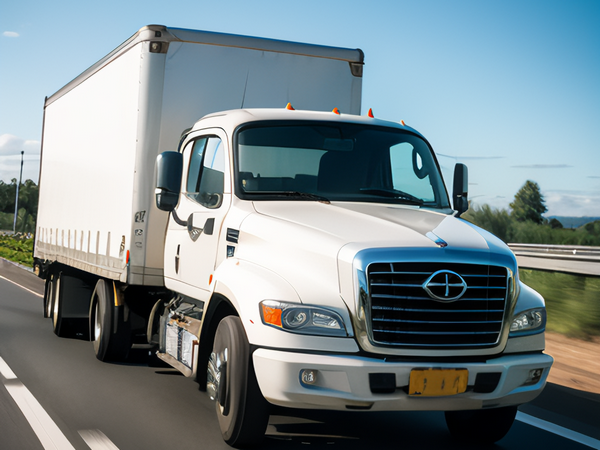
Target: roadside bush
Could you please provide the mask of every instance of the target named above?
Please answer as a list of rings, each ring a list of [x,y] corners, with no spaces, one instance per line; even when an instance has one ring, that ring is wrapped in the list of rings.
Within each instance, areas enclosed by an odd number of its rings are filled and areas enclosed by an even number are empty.
[[[547,221],[541,224],[530,221],[517,221],[506,209],[496,210],[487,205],[473,206],[461,217],[464,219],[490,232],[495,235],[506,243],[522,243],[556,245],[573,245],[600,246],[600,221],[592,222],[577,229],[560,228]]]
[[[0,257],[13,261],[26,266],[33,267],[33,237],[29,234],[25,235],[21,234],[14,235],[0,234]]]
[[[559,333],[576,338],[587,339],[594,336],[600,336],[600,304],[598,300],[600,296],[600,277],[584,276],[554,272],[550,272],[528,269],[519,269],[520,278],[523,282],[537,291],[545,298],[548,317],[547,330]]]

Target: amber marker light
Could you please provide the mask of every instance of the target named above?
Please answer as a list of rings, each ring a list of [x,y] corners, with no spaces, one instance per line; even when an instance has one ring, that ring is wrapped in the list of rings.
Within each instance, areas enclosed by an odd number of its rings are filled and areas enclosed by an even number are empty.
[[[406,126],[406,125],[404,121],[405,120],[401,120],[401,124],[404,126]]]
[[[261,305],[262,309],[262,313],[263,321],[267,324],[275,326],[281,328],[282,326],[281,315],[282,317],[282,309],[268,306],[263,303]]]
[[[341,114],[338,108],[336,107],[331,111],[334,113],[338,115],[342,115]]]
[[[291,104],[291,103],[288,102],[286,106],[286,109],[289,110],[295,110]]]

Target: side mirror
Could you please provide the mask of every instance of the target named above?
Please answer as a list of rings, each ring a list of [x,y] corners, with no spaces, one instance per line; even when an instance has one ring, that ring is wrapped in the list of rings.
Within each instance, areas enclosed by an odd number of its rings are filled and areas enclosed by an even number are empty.
[[[468,198],[468,169],[466,165],[458,163],[455,166],[453,184],[453,202],[454,208],[457,212],[457,217],[458,217],[469,209]]]
[[[156,196],[156,204],[158,208],[164,211],[173,211],[178,203],[181,187],[183,163],[183,157],[181,153],[169,151],[158,155],[156,163],[156,170],[157,174],[155,194]]]

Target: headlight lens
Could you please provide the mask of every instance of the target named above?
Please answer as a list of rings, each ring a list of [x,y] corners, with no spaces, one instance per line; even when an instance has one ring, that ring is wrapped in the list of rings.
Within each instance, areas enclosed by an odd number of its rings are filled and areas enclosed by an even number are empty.
[[[293,304],[270,300],[266,300],[260,303],[260,311],[262,320],[264,324],[285,330],[291,332],[303,334],[346,337],[347,335],[343,320],[340,315],[333,311],[319,307],[303,305],[304,304]]]
[[[535,334],[544,331],[546,322],[546,310],[543,308],[539,308],[517,313],[514,317],[510,327],[510,335],[523,334]]]

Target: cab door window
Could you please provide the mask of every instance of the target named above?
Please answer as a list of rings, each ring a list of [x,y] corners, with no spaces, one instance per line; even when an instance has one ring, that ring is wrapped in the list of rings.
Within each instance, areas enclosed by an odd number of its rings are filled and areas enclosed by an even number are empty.
[[[220,138],[213,136],[199,138],[194,142],[190,157],[189,168],[187,176],[186,191],[186,196],[192,200],[207,208],[212,209],[220,207],[223,201],[225,161],[224,146]]]

